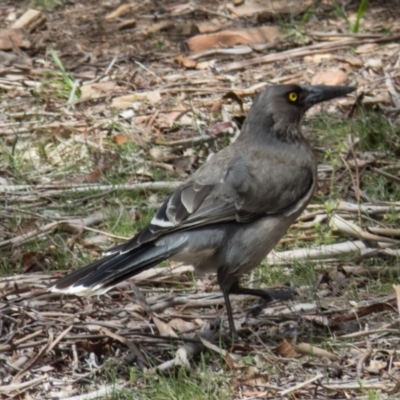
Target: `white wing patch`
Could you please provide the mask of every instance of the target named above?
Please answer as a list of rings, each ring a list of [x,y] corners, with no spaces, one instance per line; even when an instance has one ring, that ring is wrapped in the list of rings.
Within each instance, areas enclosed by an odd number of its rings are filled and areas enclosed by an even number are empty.
[[[87,287],[82,285],[72,286],[68,287],[64,289],[59,289],[55,287],[51,287],[49,290],[54,293],[72,294],[74,295],[86,297],[87,296],[100,295],[106,293],[109,289],[110,291],[111,287],[103,288],[103,284],[99,284],[93,287]]]
[[[155,216],[154,216],[150,223],[151,225],[155,225],[163,228],[174,227],[174,224],[170,221],[163,220],[159,219]]]

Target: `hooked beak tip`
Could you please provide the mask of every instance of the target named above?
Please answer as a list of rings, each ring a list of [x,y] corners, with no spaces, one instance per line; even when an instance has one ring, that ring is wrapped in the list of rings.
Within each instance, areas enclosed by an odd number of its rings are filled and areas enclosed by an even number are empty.
[[[303,89],[307,91],[307,94],[305,100],[305,107],[309,108],[318,103],[330,100],[335,98],[344,96],[356,90],[356,88],[352,86],[332,86],[317,85],[313,86],[303,86]]]

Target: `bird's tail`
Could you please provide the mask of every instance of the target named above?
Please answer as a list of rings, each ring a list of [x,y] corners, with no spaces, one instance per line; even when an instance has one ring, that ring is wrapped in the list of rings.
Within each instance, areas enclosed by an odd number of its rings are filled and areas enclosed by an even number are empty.
[[[83,296],[87,296],[104,293],[120,282],[154,266],[177,253],[180,249],[180,246],[174,246],[158,245],[153,243],[149,243],[132,250],[124,252],[117,252],[107,256],[69,274],[53,283],[48,288],[49,291]]]

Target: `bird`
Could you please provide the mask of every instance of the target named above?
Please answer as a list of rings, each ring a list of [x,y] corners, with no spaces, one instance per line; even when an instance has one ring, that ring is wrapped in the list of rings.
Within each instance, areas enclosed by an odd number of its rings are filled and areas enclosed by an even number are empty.
[[[309,143],[302,133],[301,122],[306,111],[316,104],[349,94],[356,89],[350,86],[298,85],[286,84],[268,86],[256,97],[239,134],[235,141],[215,154],[189,177],[165,200],[148,225],[129,240],[113,247],[104,253],[104,257],[59,279],[48,287],[48,291],[86,296],[102,294],[120,282],[154,266],[167,259],[192,264],[198,274],[214,272],[225,302],[230,334],[237,337],[230,299],[231,294],[251,295],[262,298],[265,303],[284,296],[280,292],[267,289],[252,289],[241,286],[240,278],[258,266],[284,235],[308,204],[317,186],[317,162]]]

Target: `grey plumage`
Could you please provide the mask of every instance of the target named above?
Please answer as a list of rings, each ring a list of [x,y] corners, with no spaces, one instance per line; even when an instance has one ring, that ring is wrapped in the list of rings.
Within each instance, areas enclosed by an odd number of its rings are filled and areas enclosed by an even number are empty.
[[[130,240],[114,247],[105,253],[106,257],[72,273],[52,284],[49,289],[56,292],[72,293],[85,295],[104,292],[121,281],[137,274],[168,258],[193,264],[198,272],[216,272],[219,284],[224,295],[231,333],[236,333],[228,294],[252,294],[271,302],[274,296],[273,291],[246,289],[239,285],[240,276],[254,269],[274,247],[307,205],[316,187],[316,161],[308,143],[301,133],[300,122],[306,110],[317,103],[350,93],[355,88],[343,87],[281,85],[268,87],[258,96],[249,112],[241,132],[236,141],[216,154],[192,175],[168,197],[156,214],[150,224]]]

